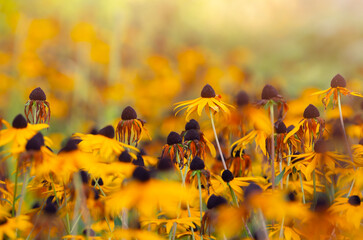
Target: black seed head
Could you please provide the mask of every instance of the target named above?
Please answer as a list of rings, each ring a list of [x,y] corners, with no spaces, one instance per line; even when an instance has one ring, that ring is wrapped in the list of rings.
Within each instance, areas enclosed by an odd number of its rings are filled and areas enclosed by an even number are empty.
[[[203,88],[201,92],[201,97],[206,98],[212,98],[216,96],[214,89],[208,84],[206,84]]]
[[[240,91],[240,93],[239,91],[236,97],[236,102],[237,106],[241,107],[248,104],[249,102],[249,98],[248,94],[244,91]]]
[[[12,123],[12,127],[18,129],[26,128],[27,126],[27,122],[23,115],[22,114],[18,114],[14,119]]]
[[[254,183],[250,183],[247,187],[244,192],[244,198],[246,199],[253,195],[257,194],[262,193],[263,190],[262,189],[260,186]]]
[[[130,106],[127,106],[123,111],[121,115],[121,119],[124,120],[128,120],[137,119],[137,114],[135,110]]]
[[[293,125],[289,125],[291,126],[287,127],[286,132],[288,133],[292,130],[293,130],[295,126]]]
[[[68,140],[66,144],[59,152],[59,153],[62,152],[70,152],[78,149],[78,145],[77,144],[82,140],[78,139],[72,139],[72,138]]]
[[[46,99],[46,95],[43,90],[39,87],[37,88],[36,88],[30,93],[29,98],[31,100],[38,100],[45,101]]]
[[[262,91],[261,98],[267,100],[269,100],[273,98],[278,96],[278,92],[276,88],[271,85],[267,84],[266,84],[263,89]]]
[[[8,221],[6,217],[2,217],[0,220],[0,226],[6,224]]]
[[[87,236],[93,237],[96,236],[95,231],[93,229],[89,228],[88,229],[84,229],[82,233],[82,235]]]
[[[363,137],[361,140],[360,138],[359,144],[362,145],[363,145]]]
[[[93,200],[98,200],[100,197],[100,191],[98,189],[92,188],[94,194],[93,198],[95,199]]]
[[[133,164],[137,166],[139,166],[144,167],[145,165],[144,160],[141,154],[138,154],[137,157],[137,159],[133,160],[132,163]]]
[[[103,135],[104,136],[112,139],[113,137],[114,139],[115,133],[114,128],[110,125],[107,126],[101,129],[98,133],[99,135]]]
[[[200,130],[200,126],[198,122],[194,119],[191,119],[190,121],[186,123],[185,128],[185,130],[192,130],[190,129]]]
[[[319,194],[317,197],[315,208],[315,211],[318,212],[323,212],[327,210],[330,206],[330,202],[328,198],[325,194]]]
[[[224,170],[222,174],[222,178],[224,182],[228,182],[227,183],[233,180],[234,178],[234,177],[231,171],[227,169],[228,170]]]
[[[42,143],[41,145],[41,140],[38,134],[35,135],[30,139],[28,141],[25,148],[26,148],[26,151],[31,151],[31,150],[35,151],[39,151],[41,149]],[[44,143],[44,138],[43,141]],[[42,138],[42,135],[41,136]]]
[[[99,186],[103,186],[104,184],[103,179],[102,178],[98,178],[98,181],[97,182]],[[92,183],[92,186],[95,186],[96,182],[93,178],[91,185]]]
[[[348,203],[353,206],[360,206],[361,202],[361,200],[359,196],[355,195],[351,196],[350,196],[348,200]]]
[[[207,203],[207,208],[210,209],[216,208],[222,205],[226,205],[228,203],[226,199],[221,196],[217,196],[213,194],[212,194],[208,200]]]
[[[128,150],[127,152],[126,150],[122,152],[119,156],[118,160],[121,162],[123,162],[128,163],[132,161],[132,157],[131,156],[128,152]]]
[[[151,176],[150,177],[150,172],[143,167],[139,167],[141,166],[137,167],[136,167],[132,175],[134,179],[139,180],[137,181],[145,182],[149,180]]]
[[[157,169],[162,171],[166,171],[174,169],[173,168],[173,164],[170,158],[168,157],[164,157],[160,159],[157,164]]]
[[[344,77],[343,77],[339,74],[336,75],[336,77],[335,75],[331,81],[331,86],[332,88],[341,87],[346,87],[346,81]]]
[[[200,158],[196,156],[197,157],[194,157],[190,164],[190,169],[194,171],[195,170],[201,170],[205,168],[205,166],[204,161]]]
[[[197,140],[199,141],[200,139],[200,135],[198,131],[194,129],[189,129],[191,130],[186,131],[186,133],[184,137],[184,141]]]
[[[182,143],[182,137],[177,133],[173,131],[171,132],[170,132],[167,138],[167,144],[170,145],[178,144]]]
[[[48,198],[44,207],[43,208],[44,213],[48,215],[54,215],[56,214],[58,209],[55,202],[54,202],[51,200],[55,197],[52,196],[52,199]]]
[[[311,104],[309,104],[304,111],[303,116],[303,117],[307,119],[316,118],[320,116],[319,110],[313,105]]]
[[[314,147],[314,151],[317,153],[324,153],[328,151],[328,147],[327,142],[321,139],[317,141],[316,140]]]
[[[275,130],[277,134],[282,134],[287,132],[287,130],[286,126],[282,120],[277,120],[279,121],[275,122],[274,127],[275,125]]]
[[[89,133],[89,134],[96,135],[98,134],[98,132],[97,128],[92,128]]]
[[[287,197],[288,201],[292,201],[290,202],[296,201],[296,194],[298,194],[294,191],[292,192],[290,191],[287,195]]]
[[[88,184],[89,180],[89,175],[87,171],[80,170],[79,172],[81,177],[82,183],[87,184]]]

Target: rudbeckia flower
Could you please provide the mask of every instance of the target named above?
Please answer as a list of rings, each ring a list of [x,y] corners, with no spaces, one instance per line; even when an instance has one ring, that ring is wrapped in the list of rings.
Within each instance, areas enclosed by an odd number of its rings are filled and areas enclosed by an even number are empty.
[[[137,118],[137,114],[136,112],[132,107],[128,106],[123,111],[121,115],[121,119],[118,124],[116,128],[116,136],[118,140],[129,145],[133,144],[137,145],[140,141],[143,135],[144,134],[145,134],[151,139],[147,130],[144,126],[145,122],[145,121],[142,120]]]
[[[246,154],[244,149],[240,149],[236,151],[235,150],[236,146],[235,144],[231,150],[231,155],[229,159],[227,159],[226,163],[228,167],[228,169],[232,172],[234,176],[238,177],[242,177],[247,176],[251,171],[252,173],[252,164],[251,157],[247,154]]]
[[[25,105],[25,107],[24,111],[28,122],[39,123],[45,123],[45,122],[49,123],[50,119],[50,107],[49,102],[46,101],[46,96],[43,90],[39,87],[33,90],[29,95],[29,99]]]
[[[346,156],[333,151],[329,151],[327,142],[321,139],[315,143],[313,151],[295,156],[296,158],[290,167],[292,170],[296,165],[300,165],[300,169],[305,176],[308,181],[311,179],[311,175],[314,169],[318,169],[323,170],[324,168],[329,170],[334,173],[336,166],[341,166],[340,162],[344,162],[351,165],[351,162],[347,160]],[[330,182],[332,181],[329,178],[326,179]]]
[[[363,218],[363,205],[361,204],[361,200],[360,196],[356,195],[353,195],[347,198],[342,197],[336,198],[334,204],[328,209],[332,212],[336,214],[341,215],[344,220],[343,226],[339,226],[343,229],[348,229],[353,230],[359,229],[361,225],[361,221]],[[350,228],[353,227],[353,229]]]
[[[303,119],[287,134],[284,140],[285,144],[289,138],[295,134],[297,134],[298,137],[302,143],[303,145],[305,141],[305,136],[307,136],[308,141],[309,145],[310,145],[322,136],[323,133],[325,128],[325,122],[320,116],[319,110],[314,106],[315,105],[309,104],[304,111],[303,115]]]
[[[133,173],[134,180],[129,182],[118,191],[105,199],[105,206],[106,214],[116,216],[124,209],[129,209],[133,208],[137,209],[142,216],[153,216],[158,210],[160,208],[165,212],[171,214],[175,212],[178,207],[180,201],[184,201],[187,199],[188,193],[186,189],[182,187],[180,183],[151,179],[149,171],[142,167],[137,167]]]
[[[8,128],[0,131],[0,147],[10,143],[11,147],[10,152],[14,154],[17,154],[24,151],[27,141],[39,131],[45,128],[50,127],[46,124],[28,124],[26,120],[23,115],[19,114],[14,119],[11,127],[7,122],[3,121],[4,125]]]
[[[344,77],[343,77],[339,74],[337,74],[331,81],[331,87],[325,90],[313,93],[313,95],[325,95],[322,101],[326,109],[328,105],[329,104],[331,95],[333,95],[333,107],[335,107],[340,97],[340,94],[345,95],[350,95],[359,97],[363,97],[360,93],[354,92],[351,91],[346,88],[346,81]]]
[[[1,206],[0,209],[0,240],[7,239],[17,239],[17,232],[19,235],[19,231],[20,232],[25,234],[20,234],[21,236],[25,236],[26,231],[30,229],[33,226],[31,225],[29,216],[24,215],[20,215],[16,217],[10,217],[9,211],[5,207]]]
[[[182,169],[184,165],[184,146],[182,140],[182,138],[178,133],[171,131],[167,138],[167,144],[163,146],[162,153],[162,158],[167,157],[169,157],[173,162],[178,163],[180,168]]]
[[[78,137],[82,140],[79,144],[80,149],[85,152],[91,152],[102,159],[104,163],[105,162],[111,162],[115,160],[121,153],[121,152],[125,151],[125,148],[134,150],[138,152],[136,148],[118,141],[114,139],[115,135],[114,129],[110,124],[99,131],[97,135],[89,134],[76,134],[73,136]],[[131,155],[134,153],[130,153]],[[133,157],[136,158],[136,156]]]
[[[228,107],[234,107],[220,100],[222,98],[218,95],[216,95],[214,89],[208,84],[203,87],[203,88],[201,92],[201,97],[197,98],[197,99],[179,102],[175,104],[177,106],[173,109],[175,110],[179,108],[179,110],[175,113],[177,114],[181,111],[186,109],[186,120],[189,120],[189,116],[194,112],[197,112],[200,117],[203,110],[204,108],[207,113],[208,117],[211,110],[214,114],[220,111],[221,110],[225,112],[228,116],[230,113]]]

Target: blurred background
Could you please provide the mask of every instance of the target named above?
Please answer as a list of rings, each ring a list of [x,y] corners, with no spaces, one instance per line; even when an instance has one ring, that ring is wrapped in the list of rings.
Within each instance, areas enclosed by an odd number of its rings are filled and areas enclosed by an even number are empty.
[[[0,0],[0,116],[11,122],[14,116],[24,112],[24,105],[32,89],[40,87],[44,90],[51,107],[51,119],[49,133],[58,146],[63,138],[74,132],[87,132],[94,127],[100,128],[108,124],[116,124],[123,109],[129,105],[135,108],[140,118],[145,120],[153,138],[162,139],[172,130],[179,131],[184,127],[184,117],[174,118],[173,103],[199,97],[200,91],[206,83],[210,83],[225,102],[233,103],[235,94],[240,90],[248,91],[252,99],[258,100],[265,82],[276,86],[286,99],[298,98],[304,89],[312,88],[325,89],[330,87],[330,81],[338,72],[348,80],[348,88],[362,92],[363,66],[363,39],[362,2],[357,0],[323,0],[319,1],[263,0],[234,0],[162,1],[130,0],[116,1],[74,0],[70,2],[57,0],[38,0],[30,1]]]

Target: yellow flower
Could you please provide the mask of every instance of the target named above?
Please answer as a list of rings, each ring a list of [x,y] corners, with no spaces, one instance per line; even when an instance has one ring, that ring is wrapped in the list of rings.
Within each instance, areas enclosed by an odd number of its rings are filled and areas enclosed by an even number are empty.
[[[159,236],[158,234],[148,231],[144,230],[128,229],[118,229],[113,232],[105,235],[106,238],[109,237],[113,239],[117,239],[134,240],[164,240],[164,238]]]
[[[330,101],[330,96],[333,95],[333,107],[335,107],[338,101],[338,96],[339,94],[356,96],[359,97],[363,97],[360,93],[354,92],[351,91],[346,88],[346,80],[339,74],[338,74],[332,79],[331,83],[331,87],[325,90],[313,93],[312,95],[325,95],[322,101],[326,109]]]
[[[151,138],[147,130],[144,126],[145,122],[141,119],[137,119],[137,113],[132,107],[128,106],[123,111],[121,115],[121,119],[118,124],[116,130],[116,136],[119,141],[129,144],[135,144],[137,145],[140,141],[144,133],[145,134],[146,134],[151,141]]]
[[[174,109],[175,110],[179,108],[179,110],[175,113],[177,114],[181,111],[186,109],[186,120],[189,120],[190,113],[197,112],[200,117],[204,108],[208,116],[209,116],[210,111],[214,113],[214,114],[220,111],[221,109],[228,115],[230,114],[230,110],[226,107],[234,107],[220,100],[221,97],[218,95],[216,95],[214,89],[208,84],[203,87],[203,88],[201,92],[201,97],[198,98],[193,100],[184,101],[174,104],[177,105]]]
[[[334,213],[342,216],[344,224],[340,227],[343,229],[349,228],[353,227],[353,229],[359,229],[361,224],[361,220],[363,219],[363,205],[361,204],[361,200],[360,196],[356,195],[353,195],[348,198],[342,197],[336,198],[334,203],[329,210]]]
[[[14,154],[19,153],[25,150],[25,146],[28,140],[32,137],[39,131],[42,129],[49,127],[47,124],[28,124],[26,120],[23,115],[19,114],[14,119],[11,127],[7,122],[2,119],[3,124],[8,128],[0,131],[0,146],[3,146],[7,144],[11,143],[11,147],[10,152]]]
[[[138,152],[138,149],[129,145],[119,142],[114,139],[115,133],[114,128],[110,125],[109,125],[99,131],[97,135],[89,134],[80,134],[78,133],[73,136],[78,137],[82,140],[79,144],[79,148],[85,152],[90,152],[101,158],[103,162],[111,162],[115,160],[126,148],[134,150]],[[135,155],[132,153],[130,153],[130,155]],[[134,159],[137,156],[133,156]]]
[[[30,217],[25,215],[21,215],[17,217],[14,217],[10,218],[10,214],[8,210],[4,207],[0,206],[0,240],[4,239],[16,239],[16,233],[20,231],[25,231],[29,230],[32,226],[30,222]]]
[[[180,201],[185,201],[189,197],[186,189],[182,187],[180,183],[168,181],[162,181],[154,179],[150,179],[150,173],[142,167],[137,167],[133,173],[134,181],[130,181],[117,192],[109,196],[105,200],[105,206],[106,214],[116,216],[125,208],[127,209],[136,208],[142,216],[153,216],[160,208],[165,212],[169,214],[175,213],[178,208]]]

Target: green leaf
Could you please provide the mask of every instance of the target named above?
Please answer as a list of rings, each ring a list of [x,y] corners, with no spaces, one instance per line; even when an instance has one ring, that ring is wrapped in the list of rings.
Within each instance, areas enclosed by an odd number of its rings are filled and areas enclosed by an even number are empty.
[[[274,184],[276,185],[280,182],[284,175],[286,169],[284,168],[282,172],[279,173],[279,175],[277,175],[275,179],[275,183]]]
[[[121,227],[122,226],[122,222],[120,218],[118,217],[117,216],[114,220],[115,227]]]

